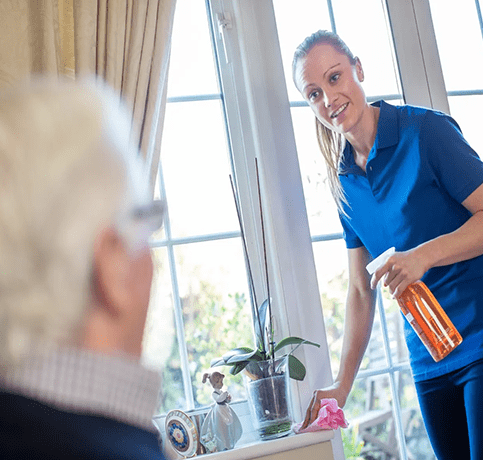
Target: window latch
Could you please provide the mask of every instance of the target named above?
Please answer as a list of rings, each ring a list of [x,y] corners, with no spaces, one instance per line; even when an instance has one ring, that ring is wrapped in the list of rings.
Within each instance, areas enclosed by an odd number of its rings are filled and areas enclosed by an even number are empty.
[[[223,50],[225,56],[225,60],[228,65],[229,61],[229,56],[227,48],[227,39],[225,33],[226,30],[232,29],[232,25],[231,14],[227,12],[223,13],[217,13],[217,17],[218,29],[220,37],[222,42]]]

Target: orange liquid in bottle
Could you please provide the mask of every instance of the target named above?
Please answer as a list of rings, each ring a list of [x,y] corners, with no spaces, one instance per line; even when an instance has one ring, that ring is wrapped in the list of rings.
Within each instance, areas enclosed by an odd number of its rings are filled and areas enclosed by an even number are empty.
[[[432,293],[422,281],[418,281],[408,286],[402,294],[397,300],[404,315],[420,338],[435,361],[437,362],[444,358],[461,343],[463,339]]]

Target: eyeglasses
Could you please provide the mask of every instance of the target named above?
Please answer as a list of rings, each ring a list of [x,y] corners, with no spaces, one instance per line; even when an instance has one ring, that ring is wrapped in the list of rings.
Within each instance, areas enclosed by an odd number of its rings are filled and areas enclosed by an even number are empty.
[[[145,225],[150,229],[152,233],[158,230],[162,227],[164,219],[165,206],[165,202],[161,200],[153,200],[152,202],[146,205],[140,206],[133,209],[130,214],[130,218],[135,222]]]
[[[162,200],[154,200],[145,205],[134,207],[122,218],[117,220],[117,230],[132,250],[144,246],[151,235],[162,227],[164,219],[165,209],[165,202]]]

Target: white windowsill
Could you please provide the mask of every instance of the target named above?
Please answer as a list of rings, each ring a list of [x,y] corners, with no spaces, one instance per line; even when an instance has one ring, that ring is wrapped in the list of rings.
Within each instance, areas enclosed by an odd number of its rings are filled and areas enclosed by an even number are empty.
[[[325,430],[317,432],[300,434],[298,435],[293,434],[286,437],[268,441],[260,441],[238,447],[232,450],[202,455],[200,458],[208,460],[248,460],[295,449],[320,443],[330,441],[334,436],[334,430]]]
[[[267,441],[261,441],[253,427],[251,421],[251,415],[246,401],[239,401],[231,404],[241,421],[243,428],[243,433],[242,437],[236,445],[234,449],[220,452],[203,454],[198,456],[201,460],[249,460],[284,452],[330,441],[334,436],[334,430],[324,430],[312,433],[296,434],[292,432],[288,436],[273,440]],[[160,432],[166,458],[173,460],[180,460],[184,458],[173,449],[166,441],[165,424],[165,415],[154,417],[154,423]],[[196,422],[194,414],[200,414],[210,409],[207,407],[192,411],[187,411],[187,414]]]

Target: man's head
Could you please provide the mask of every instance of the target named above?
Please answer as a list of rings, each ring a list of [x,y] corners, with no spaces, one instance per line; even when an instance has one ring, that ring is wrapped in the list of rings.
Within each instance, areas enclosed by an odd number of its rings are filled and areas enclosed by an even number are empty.
[[[54,84],[41,81],[0,96],[0,367],[14,363],[33,347],[61,343],[97,349],[107,352],[123,351],[139,354],[146,311],[152,274],[152,266],[146,242],[152,213],[143,162],[129,143],[130,122],[119,101],[110,91],[93,83],[77,84],[70,83]],[[116,332],[119,336],[114,338],[114,329],[127,328]]]

